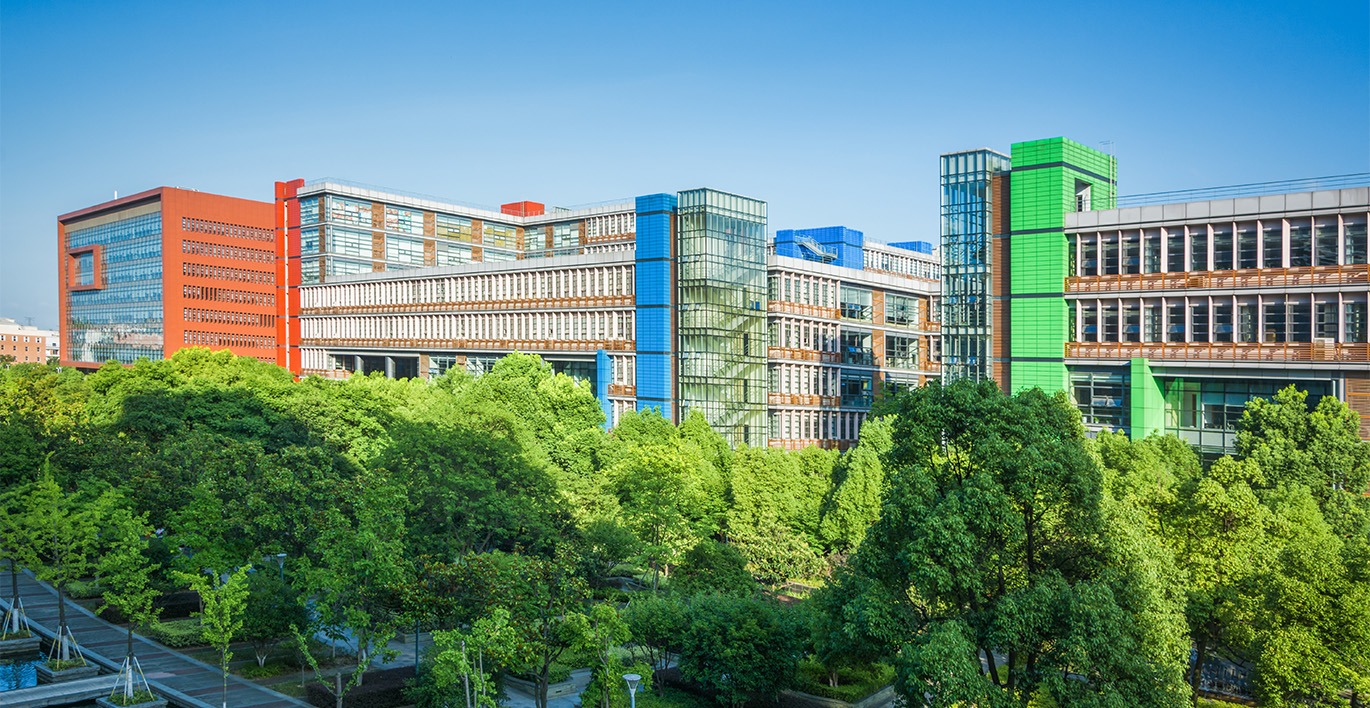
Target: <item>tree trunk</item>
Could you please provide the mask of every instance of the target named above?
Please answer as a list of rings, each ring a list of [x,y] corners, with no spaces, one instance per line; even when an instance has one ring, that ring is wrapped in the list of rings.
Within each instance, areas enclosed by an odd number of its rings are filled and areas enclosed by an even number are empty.
[[[988,663],[989,673],[996,686],[1002,686],[995,659],[990,648],[984,648],[983,650],[986,656]]]
[[[1196,648],[1195,663],[1191,670],[1191,678],[1192,700],[1194,706],[1198,705],[1200,687],[1201,685],[1201,673],[1203,664],[1206,657],[1206,641],[1199,639],[1195,642]]]
[[[57,582],[59,619],[58,626],[58,660],[65,661],[69,659],[70,651],[67,638],[69,631],[66,627],[65,616],[64,582]]]
[[[335,708],[343,708],[342,678],[341,673],[335,673]]]

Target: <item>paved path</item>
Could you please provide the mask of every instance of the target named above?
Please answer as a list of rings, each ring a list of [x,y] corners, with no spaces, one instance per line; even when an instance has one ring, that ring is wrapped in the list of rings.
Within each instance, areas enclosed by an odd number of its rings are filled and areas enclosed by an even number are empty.
[[[166,696],[174,703],[192,708],[219,708],[223,700],[223,678],[219,669],[134,634],[134,652],[154,690]],[[117,671],[126,650],[127,630],[100,619],[88,610],[68,599],[66,614],[68,625],[88,659],[110,671]],[[37,632],[51,638],[57,629],[58,607],[56,591],[26,573],[19,578],[20,591],[28,618]],[[230,674],[228,681],[227,708],[311,708],[307,703]],[[3,590],[9,591],[9,579],[1,576]],[[0,608],[8,608],[7,602],[0,598]]]
[[[97,698],[107,697],[113,692],[116,676],[106,675],[100,677],[68,681],[55,684],[42,684],[32,687],[10,691],[0,694],[0,706],[7,708],[45,708],[49,706],[69,705],[73,703],[93,701]]]

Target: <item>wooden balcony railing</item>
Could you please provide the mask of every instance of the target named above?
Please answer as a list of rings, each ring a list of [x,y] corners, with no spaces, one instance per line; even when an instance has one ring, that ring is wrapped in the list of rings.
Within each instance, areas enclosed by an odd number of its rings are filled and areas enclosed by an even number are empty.
[[[609,307],[632,307],[635,303],[635,296],[606,296],[602,297],[562,298],[527,298],[468,301],[334,306],[330,307],[302,308],[301,315],[404,313],[420,313],[507,310],[583,309]]]
[[[768,312],[792,314],[830,319],[839,319],[839,310],[835,308],[778,300],[769,300],[768,305]]]
[[[1370,362],[1370,344],[1325,342],[1307,343],[1090,343],[1072,342],[1066,344],[1066,358],[1119,359],[1143,358],[1161,360],[1201,360],[1235,362]]]
[[[825,449],[833,449],[844,450],[854,445],[856,441],[821,439],[787,439],[771,438],[768,446],[793,451],[809,447],[819,447]]]
[[[635,385],[615,384],[610,383],[607,388],[608,395],[612,396],[631,397],[635,397]]]
[[[593,352],[602,349],[608,351],[634,351],[635,342],[630,340],[523,340],[501,339],[415,339],[393,338],[309,338],[302,340],[302,346],[327,347],[344,347],[398,349],[469,349],[521,351]]]
[[[1091,276],[1075,276],[1066,278],[1066,293],[1097,293],[1127,291],[1200,289],[1228,289],[1270,287],[1292,287],[1366,285],[1370,282],[1370,264],[1353,265],[1249,269],[1235,270]]]

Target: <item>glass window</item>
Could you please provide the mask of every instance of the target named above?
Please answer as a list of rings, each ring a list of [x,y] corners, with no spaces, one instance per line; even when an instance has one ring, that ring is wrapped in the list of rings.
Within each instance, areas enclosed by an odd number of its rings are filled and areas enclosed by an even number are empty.
[[[1081,265],[1080,274],[1083,276],[1095,276],[1099,275],[1099,260],[1097,239],[1091,234],[1081,236],[1080,241]]]
[[[1230,301],[1218,301],[1213,304],[1212,312],[1213,316],[1213,342],[1232,342],[1234,330],[1232,305]]]
[[[1144,273],[1156,273],[1161,271],[1161,265],[1162,239],[1159,231],[1153,229],[1145,232],[1144,239],[1145,252],[1144,257]]]
[[[1167,267],[1168,272],[1181,272],[1185,270],[1184,250],[1185,248],[1185,238],[1182,230],[1172,231],[1167,233]]]
[[[1162,341],[1162,330],[1163,326],[1162,317],[1162,311],[1159,304],[1149,304],[1145,306],[1144,315],[1144,342],[1158,342]]]
[[[1256,303],[1240,303],[1238,307],[1238,341],[1245,343],[1257,343],[1258,315]]]
[[[1122,272],[1126,274],[1137,274],[1141,272],[1141,248],[1140,235],[1134,231],[1123,234],[1122,239]]]
[[[1140,303],[1134,301],[1126,304],[1123,310],[1122,342],[1137,342],[1141,341],[1141,310]]]
[[[1320,301],[1315,304],[1316,329],[1315,336],[1320,339],[1336,340],[1338,325],[1337,302]]]
[[[1264,302],[1263,343],[1282,343],[1286,341],[1287,335],[1286,324],[1287,304],[1280,300]]]
[[[332,223],[336,223],[367,227],[372,227],[372,205],[368,202],[356,200],[330,195],[328,199],[328,220]]]
[[[386,205],[384,211],[385,227],[387,231],[423,236],[423,216],[422,212]]]
[[[1344,264],[1367,264],[1367,232],[1366,221],[1364,217],[1347,217],[1344,222]]]
[[[1344,341],[1354,343],[1367,343],[1367,304],[1364,300],[1359,302],[1344,302],[1345,315],[1344,326]]]
[[[1319,217],[1314,224],[1315,265],[1320,266],[1332,266],[1338,264],[1338,220],[1334,217]]]
[[[841,301],[840,306],[842,318],[866,321],[872,321],[872,295],[870,290],[845,285],[841,286],[840,295]]]
[[[1298,299],[1289,301],[1287,315],[1288,341],[1304,343],[1310,342],[1312,333],[1313,307],[1311,300]]]
[[[887,293],[885,299],[885,319],[887,324],[909,327],[917,327],[917,300],[912,297]]]
[[[1080,410],[1083,423],[1087,426],[1118,430],[1125,428],[1128,420],[1126,394],[1127,382],[1124,377],[1110,373],[1080,372],[1071,372],[1071,390],[1076,406]]]
[[[1262,222],[1263,268],[1283,268],[1283,231],[1282,222]]]
[[[1214,227],[1213,238],[1214,261],[1213,270],[1230,270],[1234,268],[1234,248],[1232,229],[1228,226]]]
[[[468,218],[439,213],[435,217],[435,235],[439,238],[452,239],[465,242],[472,242],[472,221]]]
[[[1103,237],[1102,241],[1103,255],[1103,274],[1108,275],[1115,275],[1119,274],[1119,257],[1120,259],[1118,237],[1115,235],[1108,235]]]
[[[1190,342],[1209,342],[1209,307],[1207,302],[1193,301],[1190,307]]]
[[[1238,269],[1253,269],[1259,267],[1257,234],[1255,224],[1251,223],[1237,225]]]
[[[885,366],[890,368],[912,370],[918,368],[918,354],[919,350],[917,338],[913,337],[894,335],[887,335],[885,340],[886,356]]]
[[[1289,236],[1289,247],[1290,251],[1289,260],[1291,267],[1309,267],[1313,265],[1313,244],[1311,226],[1308,219],[1299,219],[1290,221]]]
[[[1108,342],[1119,342],[1119,311],[1116,303],[1107,303],[1102,308],[1102,317],[1103,329],[1101,341]]]
[[[1185,320],[1186,316],[1184,302],[1173,302],[1168,305],[1167,320],[1167,341],[1174,343],[1185,342]]]
[[[1208,236],[1206,228],[1190,229],[1190,271],[1209,271],[1208,258]]]

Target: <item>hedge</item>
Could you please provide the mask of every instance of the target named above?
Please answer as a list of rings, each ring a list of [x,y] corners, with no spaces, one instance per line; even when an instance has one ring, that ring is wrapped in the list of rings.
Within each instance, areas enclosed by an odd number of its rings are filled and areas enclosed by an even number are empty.
[[[856,703],[873,694],[894,681],[894,671],[892,667],[879,663],[858,667],[845,667],[838,671],[839,685],[834,687],[827,684],[827,673],[817,661],[802,661],[799,666],[796,689],[809,694],[851,703]]]
[[[404,695],[406,681],[414,677],[414,668],[410,666],[376,671],[369,671],[363,675],[362,684],[351,689],[344,695],[343,708],[395,708],[411,703]],[[309,703],[319,708],[335,708],[336,701],[332,688],[332,681],[326,688],[320,681],[312,681],[307,685],[306,698]],[[350,678],[350,673],[345,673],[343,677],[344,686]]]
[[[201,645],[205,644],[199,619],[179,619],[165,622],[155,622],[147,629],[147,633],[151,638],[168,647],[175,648],[183,648]]]

